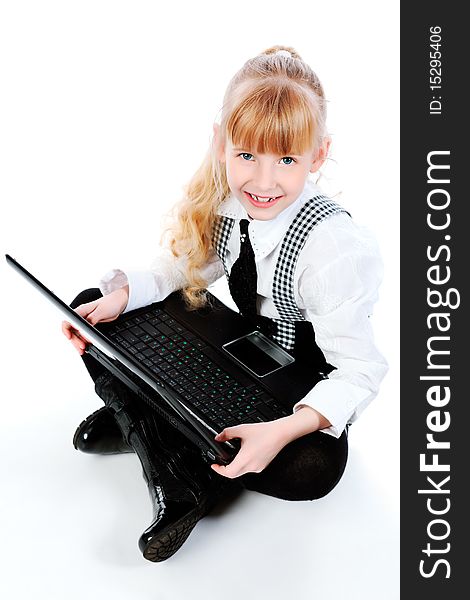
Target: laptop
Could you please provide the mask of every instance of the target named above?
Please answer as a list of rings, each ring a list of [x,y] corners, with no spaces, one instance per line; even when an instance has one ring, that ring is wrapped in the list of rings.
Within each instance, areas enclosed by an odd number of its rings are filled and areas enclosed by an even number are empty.
[[[180,292],[175,292],[162,301],[122,314],[114,321],[93,326],[79,315],[13,258],[6,253],[7,263],[56,306],[87,341],[86,351],[95,358],[157,412],[199,448],[207,461],[225,465],[231,462],[239,449],[239,439],[216,442],[213,437],[225,427],[246,423],[266,422],[292,414],[292,406],[299,400],[319,381],[327,376],[296,360],[280,346],[257,330],[253,330],[253,325],[238,313],[229,308],[208,291],[209,306],[202,309],[188,311]]]

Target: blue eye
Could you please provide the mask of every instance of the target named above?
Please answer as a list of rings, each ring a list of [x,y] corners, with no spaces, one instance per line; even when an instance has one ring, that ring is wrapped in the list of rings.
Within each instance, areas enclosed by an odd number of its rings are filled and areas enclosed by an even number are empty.
[[[243,157],[244,160],[249,161],[253,158],[253,154],[245,152],[244,152],[237,155]],[[280,160],[283,161],[291,161],[289,162],[285,162],[282,164],[289,165],[294,163],[297,162],[297,161],[291,157],[284,157]]]

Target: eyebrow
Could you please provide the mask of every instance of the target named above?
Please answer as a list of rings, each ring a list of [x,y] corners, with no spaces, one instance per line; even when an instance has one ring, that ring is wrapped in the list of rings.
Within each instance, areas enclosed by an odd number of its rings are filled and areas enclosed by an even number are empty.
[[[242,147],[239,147],[231,149],[235,152],[242,151],[244,151],[248,153],[252,153],[252,151]],[[279,154],[276,156],[286,157],[284,156],[300,157],[301,155],[293,153],[287,154]]]

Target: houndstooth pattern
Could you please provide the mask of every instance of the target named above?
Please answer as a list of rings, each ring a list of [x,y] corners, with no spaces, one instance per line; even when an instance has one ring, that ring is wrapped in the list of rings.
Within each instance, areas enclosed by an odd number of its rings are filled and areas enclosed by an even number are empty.
[[[337,203],[323,196],[316,196],[305,203],[291,224],[283,240],[275,269],[273,281],[273,300],[282,320],[305,320],[298,308],[295,299],[293,281],[298,256],[304,245],[311,230],[318,224],[327,217],[338,212],[346,212]]]
[[[289,351],[294,349],[296,336],[296,331],[295,322],[289,322],[278,319],[272,319],[276,324],[276,333],[272,335],[273,340],[274,340],[285,349]]]
[[[273,337],[280,345],[289,350],[293,349],[295,342],[295,321],[305,321],[305,317],[301,313],[295,301],[294,280],[294,273],[298,257],[312,229],[326,218],[334,214],[346,211],[334,201],[324,196],[320,195],[314,197],[307,201],[297,215],[284,236],[273,279],[273,301],[280,315],[280,319],[274,319],[277,324],[277,332]]]
[[[212,236],[212,242],[217,254],[221,260],[228,280],[229,274],[227,267],[225,258],[228,241],[230,238],[232,230],[234,226],[235,220],[228,217],[218,216],[213,227]]]
[[[282,242],[279,256],[276,264],[273,281],[273,301],[281,317],[270,319],[276,323],[276,333],[271,336],[276,342],[288,351],[292,350],[295,345],[295,321],[305,321],[305,317],[301,313],[295,301],[294,280],[294,273],[298,256],[304,246],[309,234],[314,227],[326,218],[334,214],[347,211],[335,202],[324,196],[320,195],[314,197],[307,201],[297,215],[287,231]],[[231,235],[235,220],[228,217],[219,216],[214,226],[212,241],[217,253],[223,264],[227,279],[229,275],[225,260],[227,245]]]

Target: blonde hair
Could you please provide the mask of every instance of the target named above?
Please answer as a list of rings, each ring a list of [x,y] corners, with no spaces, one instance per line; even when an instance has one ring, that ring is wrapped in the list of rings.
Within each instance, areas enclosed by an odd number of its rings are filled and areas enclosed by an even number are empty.
[[[317,76],[292,47],[277,45],[247,61],[231,80],[224,96],[217,147],[213,140],[201,165],[184,189],[184,198],[174,207],[172,224],[164,233],[164,238],[168,235],[169,246],[175,256],[186,256],[186,274],[187,284],[182,292],[188,308],[195,309],[204,306],[207,302],[205,291],[207,283],[199,272],[209,258],[212,250],[212,231],[219,205],[230,193],[225,171],[218,158],[219,145],[228,139],[236,146],[253,149],[259,153],[268,153],[280,155],[301,154],[311,149],[319,151],[326,136],[326,100],[322,86]]]

